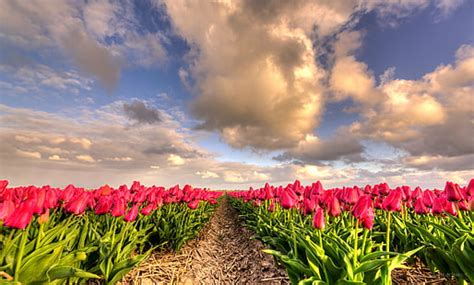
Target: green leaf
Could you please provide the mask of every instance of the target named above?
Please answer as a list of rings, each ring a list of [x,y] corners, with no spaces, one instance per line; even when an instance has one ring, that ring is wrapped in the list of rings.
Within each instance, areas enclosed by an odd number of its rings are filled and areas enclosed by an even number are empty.
[[[376,259],[378,260],[373,260],[364,262],[359,265],[354,271],[354,275],[356,275],[360,273],[365,273],[371,271],[376,270],[383,266],[383,265],[387,264],[387,260],[383,259]]]
[[[47,275],[48,279],[50,282],[54,280],[60,279],[64,279],[74,277],[89,279],[91,278],[98,279],[100,278],[100,276],[71,266],[57,265],[52,267],[47,271]]]

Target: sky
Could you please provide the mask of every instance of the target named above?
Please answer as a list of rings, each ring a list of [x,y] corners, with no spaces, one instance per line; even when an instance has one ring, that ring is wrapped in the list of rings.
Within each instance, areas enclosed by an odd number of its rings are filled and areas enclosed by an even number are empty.
[[[447,180],[465,184],[474,176],[474,15],[474,0],[372,0],[302,1],[202,0],[86,1],[40,0],[24,1],[0,0],[0,177],[9,180],[11,185],[39,185],[96,187],[106,184],[116,186],[138,180],[145,184],[169,186],[186,184],[214,189],[244,189],[263,186],[267,182],[281,186],[298,179],[305,184],[320,180],[326,188],[387,182],[393,187],[401,185],[442,188]]]

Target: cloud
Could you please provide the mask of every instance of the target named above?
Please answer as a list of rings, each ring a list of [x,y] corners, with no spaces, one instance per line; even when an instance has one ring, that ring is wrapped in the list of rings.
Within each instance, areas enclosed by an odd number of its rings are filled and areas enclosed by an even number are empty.
[[[69,92],[75,94],[91,90],[92,86],[92,80],[86,78],[80,75],[76,72],[72,70],[55,70],[45,65],[41,64],[18,65],[7,62],[0,58],[0,73],[8,79],[10,83],[6,85],[0,85],[0,90],[5,90],[7,94],[13,94],[11,95],[28,93],[35,94],[49,94],[53,90],[59,92]]]
[[[96,79],[109,91],[113,90],[119,80],[121,68],[127,65],[151,66],[163,62],[166,58],[166,51],[163,46],[165,40],[164,31],[148,31],[146,26],[141,25],[137,15],[134,10],[132,1],[113,2],[101,1],[64,1],[50,0],[42,1],[36,0],[18,3],[17,1],[8,0],[0,2],[0,38],[8,51],[17,51],[26,54],[31,50],[43,51],[47,56],[53,56],[68,61],[72,61],[83,73]]]
[[[88,155],[77,155],[75,158],[80,161],[82,162],[93,163],[97,161],[92,157],[93,156]]]
[[[197,175],[204,179],[214,178],[218,178],[220,177],[217,173],[210,171],[197,171],[196,174]]]
[[[16,153],[17,155],[21,157],[26,158],[41,159],[42,155],[40,154],[42,153],[29,151],[19,150],[17,148]]]
[[[303,1],[293,5],[281,3],[266,2],[267,6],[246,1],[238,2],[192,2],[168,1],[165,5],[177,32],[196,48],[191,52],[188,70],[181,70],[180,76],[183,81],[189,83],[190,76],[196,84],[192,87],[200,94],[191,104],[192,113],[203,122],[199,127],[208,130],[217,130],[225,141],[234,147],[241,148],[249,146],[254,148],[275,149],[293,146],[316,126],[320,114],[322,89],[319,82],[325,72],[316,66],[314,59],[315,55],[310,37],[313,5],[305,5]],[[269,9],[274,12],[274,16],[270,17],[264,13]],[[222,46],[232,46],[232,49],[223,49]],[[195,13],[196,9],[200,10],[199,14]]]
[[[318,126],[322,112],[323,94],[327,91],[323,83],[329,80],[338,101],[349,97],[368,104],[375,104],[380,98],[380,90],[374,87],[376,83],[366,64],[356,60],[352,53],[360,44],[360,32],[343,32],[350,30],[362,15],[371,11],[388,16],[395,14],[397,19],[403,18],[416,8],[422,9],[430,5],[428,1],[374,1],[361,1],[201,1],[163,1],[175,31],[190,44],[191,50],[187,57],[187,67],[179,71],[181,82],[198,95],[191,104],[191,111],[200,122],[199,129],[218,131],[224,141],[233,147],[272,150],[294,147]],[[342,35],[336,48],[337,55],[330,74],[314,59],[325,53],[323,46],[330,39],[337,38],[338,33]]]
[[[358,138],[346,130],[340,129],[333,137],[326,139],[321,139],[312,135],[307,135],[305,140],[300,141],[296,147],[291,149],[276,157],[274,159],[281,161],[296,159],[297,160],[306,163],[314,163],[322,161],[346,160],[356,160],[358,161],[363,160],[361,156],[364,149]]]
[[[384,76],[379,86],[374,86],[366,92],[373,93],[375,88],[381,98],[374,103],[368,103],[364,101],[358,101],[362,108],[361,115],[362,119],[352,124],[349,128],[353,135],[362,139],[372,139],[386,142],[409,153],[405,161],[411,166],[423,169],[433,168],[457,170],[473,168],[463,156],[474,155],[474,137],[468,134],[474,133],[474,111],[472,101],[472,94],[474,94],[474,47],[467,45],[462,45],[456,53],[456,61],[452,64],[438,66],[435,70],[426,74],[418,80],[395,79],[392,68]]]
[[[184,160],[181,156],[174,154],[170,154],[167,160],[170,165],[175,166],[180,166],[185,164],[186,163],[185,158]]]
[[[140,101],[134,101],[130,103],[123,103],[123,109],[125,113],[130,119],[135,121],[138,123],[154,124],[162,121],[160,114],[158,110],[150,107],[147,107],[144,102]]]
[[[61,156],[54,154],[56,155],[49,156],[48,158],[49,160],[58,161],[67,161],[68,159],[60,157]]]
[[[120,73],[120,65],[107,48],[102,46],[97,42],[89,37],[85,32],[77,29],[74,29],[63,35],[61,35],[60,40],[66,51],[72,58],[78,67],[85,73],[94,75],[104,86],[106,88],[110,91],[115,87],[119,79]]]

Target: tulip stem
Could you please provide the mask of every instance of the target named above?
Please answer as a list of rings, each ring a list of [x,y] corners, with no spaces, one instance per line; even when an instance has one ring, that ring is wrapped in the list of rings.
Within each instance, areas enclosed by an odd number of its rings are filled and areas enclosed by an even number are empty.
[[[22,236],[20,242],[19,247],[16,254],[16,261],[14,273],[14,281],[18,281],[19,277],[20,269],[22,261],[23,255],[29,232],[30,226],[30,224],[29,223],[26,229],[22,231]]]
[[[386,241],[386,251],[389,252],[390,250],[390,235],[391,219],[391,211],[388,212],[387,224]]]
[[[295,234],[294,225],[292,222],[292,220],[291,213],[292,209],[288,209],[288,220],[290,224],[292,235],[294,251],[294,257],[297,258],[298,258],[297,246]]]
[[[359,222],[356,218],[355,231],[355,235],[354,240],[355,238],[354,248],[353,263],[353,267],[356,268],[357,259],[358,243],[358,232]]]
[[[455,206],[460,220],[463,224],[464,222],[462,212],[459,206],[459,202],[455,202]]]
[[[36,239],[35,248],[36,249],[38,249],[40,245],[40,241],[42,237],[43,233],[43,223],[40,223],[38,231],[38,235]]]

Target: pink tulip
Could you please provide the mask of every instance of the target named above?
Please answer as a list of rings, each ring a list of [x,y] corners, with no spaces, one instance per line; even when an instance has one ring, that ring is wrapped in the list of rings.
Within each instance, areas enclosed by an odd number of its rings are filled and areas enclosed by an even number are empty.
[[[111,213],[113,217],[119,217],[124,215],[126,210],[126,203],[124,199],[122,198],[119,198],[115,199]]]
[[[280,202],[281,206],[285,209],[289,209],[295,207],[297,201],[296,196],[296,194],[290,189],[288,189],[283,191],[280,197]]]
[[[194,200],[188,203],[188,207],[193,210],[198,208],[199,204],[199,200]]]
[[[402,196],[402,192],[399,190],[394,190],[389,193],[389,194],[385,199],[382,204],[382,209],[389,211],[400,211],[401,209]]]
[[[0,221],[4,220],[7,217],[12,213],[15,211],[15,206],[14,202],[10,200],[3,201],[5,202],[0,203]]]
[[[462,200],[463,200],[462,194],[460,189],[459,185],[451,182],[446,182],[445,191],[447,198],[448,201],[455,202]]]
[[[322,230],[325,228],[325,221],[324,212],[323,208],[320,207],[319,206],[315,212],[313,219],[313,224],[314,228]]]
[[[136,217],[137,219],[139,205],[135,203],[125,216],[124,219],[125,221],[130,222],[135,221]]]
[[[425,214],[429,213],[429,208],[426,207],[425,203],[424,203],[422,198],[418,198],[415,202],[414,206],[414,210],[416,214]]]
[[[364,196],[360,198],[359,199],[356,204],[355,204],[352,212],[354,217],[362,221],[367,213],[367,209],[372,208],[372,201],[370,197],[368,196]]]
[[[27,225],[32,221],[33,215],[34,206],[32,202],[33,201],[25,201],[20,204],[9,216],[5,218],[4,223],[4,225],[13,228],[21,229],[25,229]]]
[[[86,209],[89,201],[89,196],[86,191],[82,193],[73,198],[72,197],[70,202],[66,204],[65,209],[68,212],[77,215],[83,214]]]

